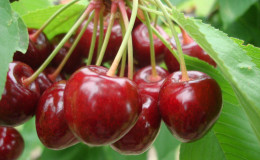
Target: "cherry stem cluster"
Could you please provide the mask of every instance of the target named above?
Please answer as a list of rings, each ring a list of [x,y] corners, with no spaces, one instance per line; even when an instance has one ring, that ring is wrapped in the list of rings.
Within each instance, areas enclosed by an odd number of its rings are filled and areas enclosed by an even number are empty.
[[[87,7],[83,14],[81,16],[77,21],[72,27],[69,31],[63,38],[58,45],[49,56],[45,61],[37,70],[38,71],[34,72],[35,73],[23,81],[23,83],[25,86],[29,86],[38,76],[48,65],[56,55],[64,44],[65,44],[72,35],[76,30],[83,22],[88,16],[93,9],[94,8],[94,4],[92,3],[90,3]]]

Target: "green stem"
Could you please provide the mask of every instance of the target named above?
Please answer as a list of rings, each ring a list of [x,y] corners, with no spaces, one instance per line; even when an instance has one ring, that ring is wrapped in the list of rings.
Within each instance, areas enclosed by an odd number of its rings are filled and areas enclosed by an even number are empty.
[[[180,67],[182,74],[182,81],[189,81],[189,79],[186,67],[184,58],[182,50],[181,44],[179,40],[177,32],[174,27],[173,24],[173,23],[170,18],[170,16],[166,9],[165,10],[164,6],[160,0],[154,0],[157,4],[158,6],[162,11],[166,19],[169,24],[170,29],[174,37],[177,47],[177,49],[180,61]]]
[[[126,50],[124,50],[123,56],[121,62],[120,72],[119,76],[122,77],[124,77],[125,68],[126,62]],[[126,28],[125,28],[122,16],[120,16],[120,24],[123,38],[125,36]]]
[[[46,68],[53,58],[54,58],[61,48],[67,41],[72,35],[81,24],[87,17],[91,11],[92,11],[94,7],[93,4],[90,3],[86,10],[85,11],[77,21],[72,27],[69,31],[64,37],[58,45],[49,56],[45,61],[37,70],[38,71],[34,72],[35,73],[23,81],[24,85],[27,86],[31,84],[45,68]]]
[[[133,0],[133,8],[130,20],[128,27],[126,31],[126,33],[121,44],[117,54],[108,72],[107,73],[108,76],[114,76],[115,72],[117,68],[121,58],[123,54],[127,44],[132,31],[137,14],[138,4],[138,0]]]
[[[154,27],[156,28],[158,21],[158,15],[155,15],[154,22]],[[156,9],[157,11],[157,6]]]
[[[154,46],[154,42],[152,30],[151,26],[150,19],[147,12],[145,11],[143,11],[144,13],[146,24],[146,25],[148,29],[149,38],[150,44],[150,57],[152,69],[152,77],[158,77],[158,75],[156,69],[155,51]]]
[[[111,9],[111,13],[109,23],[105,37],[100,53],[98,57],[98,59],[96,63],[97,66],[100,66],[102,62],[106,49],[108,44],[112,29],[114,23],[115,15],[115,14],[117,10],[117,4],[113,3],[112,4]]]
[[[147,8],[147,7],[142,5],[138,5],[138,7],[144,11],[146,11],[150,13],[157,14],[155,15],[163,16],[163,13],[159,11],[149,8]],[[128,1],[130,0],[126,0],[127,5],[131,8],[132,8],[133,4],[132,6],[131,2]]]
[[[30,35],[30,39],[33,41],[36,41],[41,32],[54,20],[57,16],[73,4],[77,2],[78,1],[80,0],[74,0],[67,4],[62,7],[53,14],[41,27],[41,28],[37,30],[34,34]]]
[[[104,14],[103,16],[104,10],[104,8],[102,8],[100,13],[99,22],[99,34],[98,47],[97,58],[99,56],[101,48],[103,43],[104,29],[104,20],[103,22],[104,18]]]
[[[69,58],[73,52],[79,41],[83,35],[87,27],[93,18],[94,16],[94,14],[91,14],[91,15],[88,19],[86,23],[83,27],[80,32],[77,36],[69,50],[65,57],[64,57],[62,61],[55,71],[50,75],[47,77],[54,82],[56,78],[59,74],[65,65]]]
[[[169,7],[173,8],[174,7],[169,0],[164,0],[164,1]]]
[[[95,12],[94,23],[93,31],[92,35],[91,44],[88,57],[87,65],[90,65],[91,64],[94,52],[96,41],[97,28],[98,24],[100,10],[99,8],[95,8]]]
[[[132,37],[130,34],[128,41],[128,48],[127,46],[128,52],[128,77],[129,79],[133,79],[133,48],[132,41]],[[122,17],[122,18],[124,22],[125,28],[128,28],[129,22],[125,6],[125,4],[122,0],[120,3],[119,1],[119,7]]]

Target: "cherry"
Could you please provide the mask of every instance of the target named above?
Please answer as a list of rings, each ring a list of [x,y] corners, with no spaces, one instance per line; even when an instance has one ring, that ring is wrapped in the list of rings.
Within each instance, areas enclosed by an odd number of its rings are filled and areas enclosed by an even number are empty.
[[[24,54],[20,52],[16,52],[14,55],[13,59],[16,61],[20,61],[25,63],[32,67],[32,68],[37,69],[47,58],[53,49],[50,43],[44,33],[40,33],[37,39],[37,40],[30,39],[29,42],[29,46],[27,51],[26,54]],[[37,31],[36,29],[28,29],[29,35],[31,35]]]
[[[5,88],[0,101],[0,125],[5,126],[16,126],[23,123],[32,117],[34,114],[40,93],[39,87],[37,83],[33,82],[28,86],[27,87],[23,85],[23,80],[32,75],[34,73],[33,72],[32,68],[25,64],[21,62],[13,62],[9,64],[9,70],[7,74],[7,80],[6,78]]]
[[[113,59],[116,55],[122,41],[122,35],[121,28],[117,21],[116,20],[112,28],[111,33],[107,47],[103,60],[104,61],[108,61]],[[87,28],[79,42],[77,47],[87,58],[88,56],[89,50],[91,45],[91,41],[93,32],[94,23],[92,22],[91,21]],[[97,31],[97,33],[95,47],[93,58],[93,61],[91,62],[95,62],[97,58],[98,41],[99,37],[99,32],[100,28],[98,26]],[[108,24],[105,20],[104,27],[104,37],[105,37],[108,25]],[[79,32],[85,24],[87,22],[84,22],[81,26],[78,32],[79,34]]]
[[[24,141],[22,137],[18,131],[16,129],[8,127],[0,127],[0,156],[0,160],[15,160],[19,158],[19,157],[22,153],[24,149]]]
[[[142,111],[140,115],[136,124],[135,125],[125,136],[115,143],[111,145],[112,148],[122,154],[140,154],[146,151],[151,145],[154,141],[158,133],[160,127],[161,119],[157,104],[157,100],[153,99],[151,96],[143,94],[142,97]]]
[[[157,101],[161,85],[162,85],[165,79],[169,74],[166,70],[158,66],[156,66],[156,70],[158,75],[159,76],[154,79],[154,77],[152,77],[152,67],[150,66],[148,66],[141,69],[134,74],[133,80],[138,86],[138,88],[141,94],[146,94],[151,96]]]
[[[181,42],[182,40],[182,49],[184,54],[194,57],[198,57],[197,58],[206,62],[215,67],[216,67],[216,63],[214,61],[199,45],[193,40],[189,36],[184,30],[182,30],[183,34],[182,35],[184,36],[179,36],[180,40]],[[172,54],[167,48],[165,48],[164,53],[164,59],[168,69],[170,72],[174,72],[179,70],[180,69],[179,64],[175,57]],[[174,38],[170,39],[170,41],[171,45],[172,44],[174,48],[176,48],[176,44]]]
[[[159,99],[159,107],[162,118],[173,135],[178,139],[183,142],[189,142],[194,141],[202,137],[212,126],[219,116],[222,106],[222,98],[221,89],[215,80],[210,77],[204,73],[196,71],[188,71],[189,81],[181,81],[182,76],[181,72],[175,72],[168,76],[160,90]]]
[[[80,69],[72,75],[68,81],[65,89],[64,100],[66,119],[71,130],[80,140],[89,145],[93,146],[97,146],[110,144],[116,141],[126,134],[135,124],[141,111],[141,98],[139,96],[136,84],[132,81],[126,78],[112,77],[106,76],[107,68],[96,66],[88,66]]]
[[[78,47],[76,47],[73,52],[70,56],[63,69],[63,71],[70,74],[77,70],[79,68],[80,68],[83,63],[83,55],[81,51],[80,51]],[[59,65],[62,61],[66,55],[70,48],[74,40],[74,37],[71,37],[67,43],[62,47],[52,61],[52,64],[56,67],[60,66]],[[60,35],[55,36],[51,42],[54,47],[55,49],[59,43],[65,35],[66,34],[58,34]]]
[[[148,30],[145,24],[140,24],[140,25],[136,27],[133,31],[132,38],[133,36],[133,42],[134,58],[136,59],[139,66],[146,66],[150,64],[150,42],[148,32]],[[156,36],[153,36],[154,40],[155,57],[157,62],[160,62],[163,58],[165,46]],[[156,28],[161,35],[165,38],[168,39],[168,36],[160,26],[157,26]]]
[[[138,25],[142,23],[140,19],[139,19],[137,16],[134,24],[134,28],[138,26]],[[130,8],[127,8],[126,12],[127,10],[127,14],[129,20],[130,20],[132,12]]]
[[[59,74],[54,81],[49,78],[49,75],[53,73],[55,70],[55,68],[49,67],[47,68],[41,73],[39,75],[35,81],[39,86],[40,90],[40,94],[41,94],[55,82],[62,81],[60,80],[65,80],[65,76],[63,74]]]
[[[55,83],[51,86],[51,87],[47,89],[41,97],[38,104],[36,112],[36,128],[38,136],[42,143],[48,148],[57,150],[67,148],[79,142],[76,138],[69,129],[69,128],[65,120],[64,102],[63,97],[66,84],[66,81],[60,81]]]

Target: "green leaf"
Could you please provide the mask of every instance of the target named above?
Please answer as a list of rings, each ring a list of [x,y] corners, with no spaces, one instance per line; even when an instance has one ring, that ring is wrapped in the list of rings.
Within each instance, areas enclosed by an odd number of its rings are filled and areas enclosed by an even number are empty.
[[[217,70],[205,63],[199,62],[199,60],[195,60],[194,58],[186,57],[187,66],[189,70],[198,70],[208,74],[210,76],[216,80],[221,87],[223,96],[223,108],[220,116],[216,123],[211,130],[206,136],[199,140],[193,143],[184,143],[181,145],[180,156],[180,160],[206,160],[210,157],[217,160],[226,159],[257,159],[260,154],[260,146],[258,142],[257,138],[254,132],[249,123],[248,118],[240,105],[236,97],[234,92],[231,87],[228,83]]]
[[[47,36],[51,40],[55,35],[68,32],[69,30],[73,25],[79,16],[82,11],[84,10],[85,6],[83,5],[78,4],[74,4],[74,5],[70,7],[59,15],[60,16],[57,16],[55,20],[50,23],[45,29],[44,32]],[[22,16],[23,19],[28,28],[39,28],[43,25],[45,21],[47,21],[50,16],[55,13],[58,9],[62,7],[64,5],[57,5],[59,6],[54,6],[28,13],[28,14]]]
[[[221,17],[223,21],[225,27],[232,23],[245,13],[250,7],[251,6],[257,2],[257,0],[219,0],[220,10]]]
[[[173,18],[180,26],[186,30],[191,37],[216,61],[221,72],[230,84],[235,92],[238,99],[241,105],[245,111],[249,119],[251,125],[255,133],[258,138],[258,143],[260,143],[260,103],[259,99],[260,87],[260,71],[252,61],[251,57],[247,55],[245,50],[242,48],[225,34],[222,32],[208,25],[201,22],[201,21],[190,18],[186,18],[183,14],[175,10],[173,10],[172,14]]]
[[[25,52],[28,46],[28,35],[27,30],[19,17],[16,13],[12,11],[10,4],[8,0],[1,0],[0,3],[0,16],[1,14],[0,23],[0,29],[1,33],[0,40],[0,49],[1,47],[0,54],[1,59],[0,70],[0,95],[2,95],[4,88],[6,79],[6,75],[8,70],[8,66],[11,61],[12,61],[13,53],[17,50],[24,52]]]
[[[46,0],[18,0],[20,1],[16,1],[11,4],[12,8],[21,16],[29,13],[33,11],[37,11],[35,10],[46,8],[53,5],[52,3]]]

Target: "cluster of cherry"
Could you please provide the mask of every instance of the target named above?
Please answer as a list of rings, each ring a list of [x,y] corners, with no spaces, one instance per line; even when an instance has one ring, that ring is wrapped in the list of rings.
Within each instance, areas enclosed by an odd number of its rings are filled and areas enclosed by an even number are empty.
[[[15,129],[11,128],[22,124],[35,115],[36,119],[36,128],[39,139],[47,147],[53,149],[63,149],[80,142],[93,146],[111,145],[113,149],[123,154],[140,154],[146,151],[155,139],[160,128],[161,118],[175,137],[183,142],[190,142],[201,138],[212,126],[220,114],[222,103],[222,97],[221,90],[217,82],[204,73],[193,71],[187,71],[189,79],[183,80],[182,73],[178,71],[180,65],[171,53],[158,38],[154,35],[154,45],[156,61],[160,63],[164,58],[168,71],[156,65],[157,76],[153,76],[150,64],[150,42],[147,27],[137,19],[132,34],[136,70],[133,80],[123,77],[107,75],[108,69],[104,67],[95,65],[83,66],[85,58],[88,54],[90,48],[93,31],[93,23],[89,24],[77,46],[61,72],[56,72],[56,69],[67,53],[73,42],[73,37],[68,41],[54,58],[48,68],[43,71],[34,81],[30,79],[36,69],[42,64],[64,35],[58,35],[50,43],[44,34],[29,28],[30,41],[28,50],[26,54],[16,52],[14,56],[14,62],[10,63],[4,91],[0,103],[0,127],[0,140],[4,140],[0,147],[0,155],[7,159],[16,159],[22,151],[24,143],[20,135]],[[183,52],[188,55],[199,58],[216,67],[215,62],[182,30],[181,40]],[[122,33],[119,25],[116,21],[113,27],[103,61],[106,62],[114,59],[122,41]],[[157,24],[156,29],[167,39],[171,42],[173,48],[177,48],[174,42]],[[98,42],[97,40],[93,58],[93,63],[97,58]],[[106,35],[106,22],[103,29]],[[100,35],[98,30],[97,37]]]

